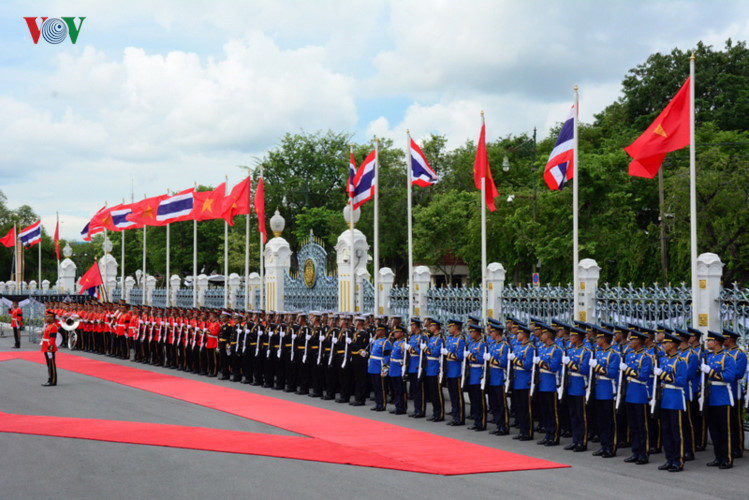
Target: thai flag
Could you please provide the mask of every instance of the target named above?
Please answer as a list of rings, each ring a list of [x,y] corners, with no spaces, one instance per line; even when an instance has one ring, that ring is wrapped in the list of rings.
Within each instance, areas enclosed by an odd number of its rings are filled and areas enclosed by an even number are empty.
[[[126,217],[132,213],[132,209],[130,205],[117,209],[112,209],[110,213],[112,223],[114,227],[120,230],[136,228],[141,225],[137,223],[132,221],[128,221]]]
[[[410,147],[411,153],[411,170],[412,184],[425,187],[435,184],[438,180],[438,176],[428,163],[423,153],[417,144],[411,138],[411,143]]]
[[[19,237],[20,240],[25,247],[31,247],[36,244],[41,242],[41,219],[35,223],[27,227],[20,232]]]
[[[551,190],[561,190],[567,181],[573,177],[573,168],[574,142],[573,138],[574,130],[575,107],[573,105],[568,116],[561,129],[554,148],[546,165],[544,173],[544,179]]]
[[[350,157],[349,174],[347,190],[349,197],[354,197],[354,181],[357,171],[357,169],[353,152],[351,152]]]
[[[159,204],[156,216],[157,221],[163,223],[168,223],[189,218],[192,213],[194,204],[194,187],[175,195],[164,199]]]
[[[354,210],[366,202],[374,197],[375,191],[374,181],[376,166],[376,152],[373,150],[366,158],[357,171],[353,184],[354,188],[353,193],[353,202]]]

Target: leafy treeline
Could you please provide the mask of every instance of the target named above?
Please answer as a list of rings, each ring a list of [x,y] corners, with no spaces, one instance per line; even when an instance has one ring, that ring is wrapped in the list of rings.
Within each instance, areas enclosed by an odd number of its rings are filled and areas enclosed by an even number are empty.
[[[658,180],[628,177],[629,158],[622,149],[638,137],[672,98],[689,74],[689,56],[694,51],[696,62],[696,136],[699,252],[715,252],[724,261],[724,282],[747,282],[749,277],[749,88],[749,53],[744,42],[734,43],[728,40],[722,52],[700,43],[694,50],[654,54],[623,77],[621,97],[596,116],[593,123],[579,126],[580,258],[593,257],[602,269],[601,282],[642,283],[689,281],[689,147],[668,155],[664,164],[666,268],[662,265]],[[496,211],[487,215],[488,260],[503,263],[510,282],[528,283],[534,270],[540,272],[542,282],[569,283],[572,277],[572,188],[550,192],[542,180],[543,168],[558,134],[557,128],[536,143],[531,133],[502,137],[487,143],[489,160],[500,195]],[[267,221],[277,207],[286,220],[284,235],[295,251],[310,232],[324,239],[331,254],[339,234],[346,229],[342,214],[346,199],[350,133],[324,132],[289,134],[259,162],[264,168]],[[415,262],[440,267],[449,277],[454,271],[453,263],[459,259],[468,264],[473,283],[480,279],[480,199],[472,178],[476,144],[472,141],[448,151],[445,136],[433,135],[420,143],[423,151],[442,180],[434,187],[413,190]],[[402,144],[386,139],[379,143],[380,266],[392,267],[400,284],[407,280],[406,164],[404,136]],[[199,222],[198,271],[223,272],[223,221]],[[192,222],[173,223],[171,231],[171,271],[177,274],[192,275]],[[230,272],[244,272],[245,216],[239,216],[230,230]],[[165,228],[148,228],[148,272],[165,272]],[[142,230],[126,233],[126,274],[142,266]],[[32,222],[37,218],[28,206],[10,212],[0,198],[0,233],[15,221]],[[373,244],[373,202],[365,203],[358,226]],[[45,233],[43,264],[46,278],[54,281],[54,250]],[[252,217],[251,269],[258,268],[257,220]],[[374,147],[374,142],[353,145],[358,165]],[[78,257],[94,255],[91,244],[79,244],[75,250],[79,267],[87,265]],[[0,250],[0,264],[9,269],[11,252]],[[36,252],[27,252],[27,269],[36,269]],[[120,235],[114,233],[114,256],[120,258]],[[100,234],[92,243],[101,255]],[[510,166],[506,172],[502,167],[505,156]]]

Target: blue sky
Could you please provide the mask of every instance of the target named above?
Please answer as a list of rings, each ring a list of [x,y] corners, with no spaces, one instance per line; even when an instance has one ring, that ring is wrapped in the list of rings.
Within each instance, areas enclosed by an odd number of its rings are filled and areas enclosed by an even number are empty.
[[[182,189],[194,183],[217,185],[227,174],[231,185],[244,175],[235,165],[251,164],[289,132],[324,130],[349,131],[362,143],[375,134],[403,142],[407,127],[417,139],[432,133],[445,135],[451,148],[478,137],[480,109],[486,112],[488,139],[531,131],[535,125],[541,138],[568,113],[574,84],[580,85],[581,120],[588,121],[619,96],[619,85],[627,70],[644,62],[651,53],[693,48],[699,40],[721,49],[726,39],[746,40],[749,34],[749,3],[737,1],[509,1],[505,0],[337,1],[263,1],[133,0],[128,2],[79,0],[0,3],[0,109],[5,117],[0,123],[0,174],[10,207],[29,204],[41,215],[47,231],[52,232],[55,210],[60,212],[63,237],[74,238],[88,219],[105,201],[112,205],[130,197],[132,184],[136,199]],[[77,44],[33,44],[23,16],[86,16]]]

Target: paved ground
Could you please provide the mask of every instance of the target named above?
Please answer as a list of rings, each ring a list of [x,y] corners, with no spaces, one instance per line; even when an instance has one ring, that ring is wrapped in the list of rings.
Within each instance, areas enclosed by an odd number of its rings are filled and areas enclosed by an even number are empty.
[[[433,433],[571,465],[568,469],[484,474],[447,477],[350,466],[263,457],[60,438],[0,433],[0,499],[56,498],[95,499],[212,498],[384,498],[485,498],[503,493],[516,498],[705,498],[749,498],[749,458],[737,460],[733,470],[721,471],[704,466],[713,456],[705,451],[681,473],[673,474],[656,470],[664,455],[655,456],[650,465],[638,466],[621,462],[629,450],[621,450],[619,457],[606,460],[583,453],[574,453],[491,435],[368,410],[240,384],[231,384],[237,391],[260,392],[267,395],[406,426]],[[12,413],[114,419],[186,425],[291,435],[288,431],[93,378],[64,371],[59,372],[60,386],[52,388],[39,387],[46,378],[45,366],[18,360],[0,362],[0,411]],[[220,381],[83,353],[76,353],[112,363],[121,363],[210,383],[227,385]],[[12,350],[12,338],[0,337],[0,351]],[[399,446],[384,435],[383,446]],[[24,339],[23,350],[38,350]]]

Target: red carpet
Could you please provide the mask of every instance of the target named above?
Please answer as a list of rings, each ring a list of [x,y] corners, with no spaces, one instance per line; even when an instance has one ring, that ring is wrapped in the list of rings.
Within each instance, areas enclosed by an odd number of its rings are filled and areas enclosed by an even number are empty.
[[[390,424],[235,389],[63,353],[57,355],[58,370],[79,373],[214,409],[297,433],[307,437],[283,436],[244,432],[169,425],[89,419],[0,414],[0,432],[8,432],[217,451],[288,458],[447,475],[567,467],[561,464],[482,446]],[[43,364],[42,353],[34,352],[0,353],[0,360],[21,359]],[[61,375],[64,385],[64,371]]]

